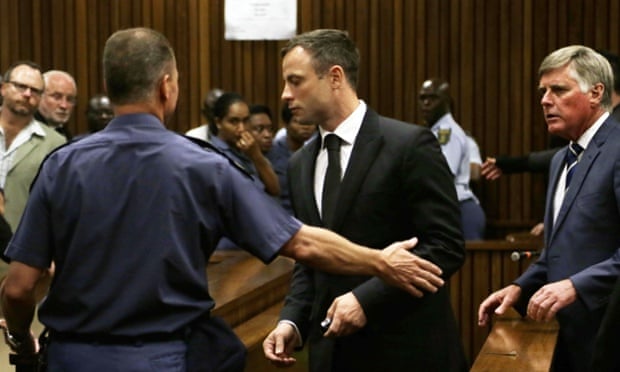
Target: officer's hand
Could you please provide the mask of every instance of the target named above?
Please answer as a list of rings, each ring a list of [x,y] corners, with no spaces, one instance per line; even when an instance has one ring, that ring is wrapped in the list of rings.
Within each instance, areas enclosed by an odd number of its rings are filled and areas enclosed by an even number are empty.
[[[420,257],[408,251],[415,246],[418,241],[416,237],[409,240],[395,243],[382,250],[385,260],[388,265],[380,276],[384,281],[393,286],[401,288],[416,297],[422,297],[425,291],[435,293],[439,287],[444,286],[444,280],[439,276],[443,273],[440,268],[431,262]]]

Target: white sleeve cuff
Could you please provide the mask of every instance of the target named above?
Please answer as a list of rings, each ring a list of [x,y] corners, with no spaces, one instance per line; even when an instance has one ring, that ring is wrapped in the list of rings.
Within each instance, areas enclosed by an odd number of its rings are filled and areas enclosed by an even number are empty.
[[[300,332],[298,328],[295,323],[289,320],[280,320],[278,323],[278,325],[283,324],[287,324],[293,327],[294,330],[297,336],[297,344],[294,346],[297,347],[301,347],[303,346],[302,339]]]

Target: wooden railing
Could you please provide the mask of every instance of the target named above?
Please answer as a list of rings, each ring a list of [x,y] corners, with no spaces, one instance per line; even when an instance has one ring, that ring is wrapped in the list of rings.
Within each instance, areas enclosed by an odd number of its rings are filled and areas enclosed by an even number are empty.
[[[262,340],[275,324],[282,301],[288,288],[293,263],[289,259],[281,258],[266,266],[245,252],[223,252],[217,254],[208,267],[210,292],[217,303],[214,314],[222,316],[234,327],[237,333],[248,348],[253,371],[268,370],[256,365],[264,362],[261,347]],[[539,251],[542,245],[541,240],[525,239],[470,241],[466,243],[466,260],[463,266],[449,281],[452,302],[466,354],[471,363],[475,361],[492,327],[477,327],[477,309],[482,300],[492,292],[510,283],[521,274],[535,258],[525,258],[515,262],[510,257],[514,251]]]
[[[206,270],[211,294],[216,301],[216,306],[213,313],[223,317],[235,330],[248,349],[249,355],[247,371],[267,371],[272,370],[262,355],[262,340],[275,325],[283,299],[288,289],[293,266],[293,260],[280,257],[267,266],[244,251],[233,252],[217,252],[212,258]],[[460,326],[461,335],[466,355],[473,364],[486,341],[494,345],[493,338],[486,339],[491,330],[488,326],[483,328],[477,326],[477,310],[480,302],[492,292],[510,283],[521,274],[535,258],[525,259],[515,262],[509,258],[514,251],[538,251],[541,247],[541,242],[534,240],[489,240],[466,242],[467,257],[464,265],[451,279],[449,283],[452,303],[457,321]],[[513,323],[496,323],[499,332],[504,334],[510,329],[504,325]],[[303,362],[294,371],[306,370]]]
[[[284,297],[288,290],[293,267],[293,261],[280,256],[267,266],[256,258],[243,251],[218,251],[211,258],[207,271],[210,294],[216,300],[216,306],[212,313],[223,318],[231,325],[236,333],[248,350],[248,358],[246,364],[246,372],[277,371],[263,356],[262,341],[276,325]],[[295,367],[287,369],[286,372],[307,372],[307,364],[301,360]]]
[[[525,239],[523,240],[502,240],[468,241],[466,245],[466,260],[461,270],[454,274],[449,282],[452,304],[457,321],[460,327],[461,335],[466,355],[472,364],[478,354],[490,331],[490,327],[478,327],[477,322],[477,312],[479,304],[492,292],[509,284],[521,274],[535,258],[527,258],[514,262],[510,257],[514,251],[537,251],[541,249],[543,243],[539,240]]]
[[[524,319],[514,310],[496,319],[491,332],[487,338],[472,367],[470,372],[490,372],[513,371],[546,372],[550,369],[559,326],[556,321],[545,323]]]
[[[281,303],[288,290],[293,267],[293,261],[280,256],[267,266],[245,251],[238,251],[221,251],[214,253],[207,268],[207,273],[210,295],[217,302],[212,314],[223,317],[231,327],[236,327],[275,305]]]

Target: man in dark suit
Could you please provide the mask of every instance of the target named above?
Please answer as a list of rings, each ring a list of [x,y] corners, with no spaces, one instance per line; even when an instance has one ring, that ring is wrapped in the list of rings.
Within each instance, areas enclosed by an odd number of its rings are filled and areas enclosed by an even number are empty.
[[[609,114],[611,107],[612,70],[605,58],[591,49],[583,46],[570,46],[556,51],[547,56],[539,69],[539,89],[542,106],[549,132],[571,140],[570,144],[555,155],[551,163],[545,215],[545,249],[538,260],[529,267],[527,271],[512,284],[490,295],[479,307],[479,326],[488,324],[491,313],[501,314],[512,305],[522,314],[538,321],[550,321],[556,314],[560,327],[553,363],[555,371],[587,371],[593,354],[593,343],[609,300],[609,296],[620,270],[620,187],[617,182],[620,177],[620,126]]]
[[[289,168],[292,206],[297,217],[311,225],[327,227],[361,245],[377,248],[394,239],[416,236],[420,241],[412,252],[440,266],[446,281],[464,262],[464,243],[460,226],[460,214],[452,176],[436,139],[428,129],[380,116],[359,99],[356,92],[359,67],[359,52],[347,33],[339,30],[316,30],[293,38],[282,51],[285,86],[282,97],[298,121],[319,124],[319,134],[291,157]],[[296,264],[290,291],[281,314],[281,321],[263,343],[265,354],[275,365],[286,366],[295,362],[291,351],[308,342],[310,370],[315,371],[459,371],[467,369],[459,334],[449,300],[449,291],[444,286],[434,293],[422,291],[415,297],[387,285],[377,278],[362,276],[346,278]],[[340,169],[336,197],[323,189],[331,180],[332,159]],[[340,145],[340,154],[331,158],[324,145],[332,135]],[[322,329],[321,324],[325,319],[331,324]],[[326,197],[333,201],[325,204]]]
[[[610,298],[609,303],[595,342],[594,347],[593,363],[591,370],[598,372],[615,372],[620,371],[620,359],[617,354],[620,347],[620,340],[618,340],[618,334],[620,334],[620,278],[618,279]],[[612,101],[614,106],[611,115],[620,123],[620,60],[619,56],[607,51],[599,51],[609,61],[614,73],[614,88],[612,94]]]
[[[620,277],[616,282],[615,286],[610,297],[609,304],[602,321],[595,342],[591,372],[616,372],[620,371],[620,359],[617,354],[620,349],[620,340],[617,338],[620,333]]]

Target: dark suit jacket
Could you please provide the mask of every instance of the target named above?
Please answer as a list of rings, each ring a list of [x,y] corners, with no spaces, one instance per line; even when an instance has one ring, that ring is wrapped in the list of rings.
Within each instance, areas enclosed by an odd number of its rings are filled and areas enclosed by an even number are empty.
[[[591,359],[594,339],[609,300],[609,296],[620,270],[620,148],[620,125],[609,117],[591,140],[577,166],[555,223],[553,223],[553,201],[558,179],[565,165],[566,146],[554,156],[551,165],[545,217],[545,249],[541,255],[515,283],[522,287],[522,295],[517,308],[524,315],[529,298],[543,285],[570,278],[576,289],[578,298],[574,303],[559,311],[557,317],[560,324],[560,330],[555,364],[566,363],[576,371],[586,371]]]
[[[620,349],[620,340],[618,336],[620,333],[620,279],[618,279],[610,298],[610,301],[598,332],[594,347],[593,360],[591,372],[616,372],[620,371],[620,358],[617,353]]]
[[[377,278],[332,275],[297,264],[295,269],[290,291],[280,318],[295,321],[310,348],[310,367],[312,371],[401,371],[406,370],[435,371],[454,371],[467,369],[456,324],[449,300],[449,291],[444,287],[435,294],[427,294],[420,300],[387,285]],[[447,280],[464,262],[464,244],[460,225],[460,213],[452,176],[435,137],[428,129],[382,117],[368,108],[358,135],[342,182],[332,230],[361,245],[379,249],[397,241],[417,236],[420,241],[413,252],[440,265]],[[322,226],[313,191],[313,182],[316,157],[320,148],[320,138],[316,135],[314,140],[293,155],[289,164],[289,178],[292,204],[298,218],[309,225]],[[319,325],[333,299],[352,290],[368,319],[367,326],[350,336],[334,339],[323,338]]]

